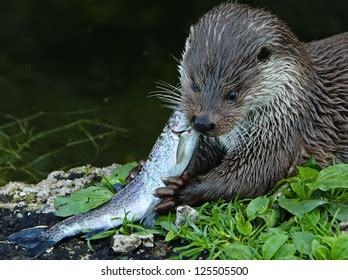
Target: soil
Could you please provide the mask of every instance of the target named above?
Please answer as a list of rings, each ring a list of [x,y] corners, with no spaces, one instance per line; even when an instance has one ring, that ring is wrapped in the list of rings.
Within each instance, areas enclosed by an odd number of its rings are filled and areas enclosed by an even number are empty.
[[[93,251],[89,249],[86,242],[83,238],[77,237],[66,239],[59,243],[52,249],[40,256],[38,259],[45,260],[53,259],[58,260],[65,259],[63,260],[98,259],[104,260],[111,259],[167,259],[173,255],[171,246],[163,241],[163,237],[155,236],[154,248],[140,247],[131,252],[127,255],[116,254],[112,249],[112,237],[108,238],[92,241]],[[13,233],[29,227],[41,225],[51,226],[62,220],[62,219],[51,213],[46,214],[33,212],[24,212],[18,209],[0,209],[0,259],[15,259],[20,260],[29,258],[26,253],[26,250],[15,244],[7,241],[7,236]]]

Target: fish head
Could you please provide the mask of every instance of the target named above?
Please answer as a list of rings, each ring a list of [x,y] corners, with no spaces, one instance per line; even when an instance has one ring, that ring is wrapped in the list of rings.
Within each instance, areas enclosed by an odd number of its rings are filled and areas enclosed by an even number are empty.
[[[198,145],[199,133],[191,127],[186,119],[185,115],[179,111],[175,111],[172,118],[170,123],[169,128],[173,135],[173,137],[178,138],[177,144],[176,159],[176,164],[174,168],[177,173],[181,174],[186,168],[190,161]]]
[[[169,124],[169,128],[171,132],[180,137],[182,133],[192,130],[192,129],[184,114],[183,113],[179,111],[176,111],[174,112]]]

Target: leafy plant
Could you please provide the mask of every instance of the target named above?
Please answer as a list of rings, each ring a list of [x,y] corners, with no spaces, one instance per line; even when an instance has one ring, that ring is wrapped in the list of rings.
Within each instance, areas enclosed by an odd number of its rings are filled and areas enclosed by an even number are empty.
[[[348,164],[337,164],[321,169],[314,159],[310,159],[307,163],[299,167],[297,175],[279,182],[275,191],[267,196],[263,196],[250,200],[237,200],[228,203],[223,201],[208,203],[198,208],[199,218],[194,225],[190,222],[178,229],[174,226],[174,216],[168,216],[166,220],[158,224],[167,232],[165,240],[170,241],[181,239],[185,241],[185,245],[174,248],[180,258],[185,258],[195,259],[202,255],[209,259],[348,259],[348,236],[341,233],[339,222],[348,220]]]

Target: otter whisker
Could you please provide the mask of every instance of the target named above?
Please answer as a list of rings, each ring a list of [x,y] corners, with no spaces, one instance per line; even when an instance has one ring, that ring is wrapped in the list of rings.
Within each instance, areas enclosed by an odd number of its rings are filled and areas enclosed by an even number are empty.
[[[173,95],[164,90],[154,90],[156,91],[152,91],[149,93],[149,97],[164,97],[175,100],[181,100],[182,97],[178,95]]]
[[[169,98],[163,97],[159,97],[157,96],[160,100],[164,102],[170,104],[177,105],[181,102],[178,100],[173,100]]]
[[[162,108],[166,108],[176,111],[174,110],[178,110],[179,106],[172,105],[166,104],[162,104],[161,106]]]
[[[171,88],[179,88],[177,87],[181,84],[179,83],[178,82],[177,86],[175,86],[169,83],[162,80],[158,80],[160,81],[156,81],[155,83],[160,85],[167,86]]]
[[[176,96],[181,96],[181,93],[173,91],[169,89],[162,87],[157,86],[156,88],[162,91],[163,92],[165,92],[169,94],[169,95]]]
[[[159,86],[155,86],[158,87],[159,87],[170,90],[171,91],[178,92],[176,93],[181,93],[181,89],[177,86],[175,86],[163,81],[159,81],[155,83]]]
[[[166,93],[169,95],[174,96],[181,96],[181,94],[177,92],[175,92],[169,89],[161,87],[155,87],[158,89],[151,92],[157,92],[155,91]]]
[[[153,91],[148,94],[150,94],[149,97],[154,97],[161,96],[174,99],[180,100],[181,98],[181,96],[175,96],[167,94],[167,92],[165,91]]]
[[[181,60],[174,55],[175,54],[170,53],[170,55],[174,60],[176,63],[181,64]]]

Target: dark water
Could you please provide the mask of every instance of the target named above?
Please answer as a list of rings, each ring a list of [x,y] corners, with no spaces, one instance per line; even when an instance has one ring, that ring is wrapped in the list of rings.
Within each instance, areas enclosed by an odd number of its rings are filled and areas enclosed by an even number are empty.
[[[61,156],[57,155],[50,161],[43,162],[50,167],[56,166],[51,162],[58,162],[62,166],[72,162],[83,161],[98,165],[105,165],[115,162],[122,162],[146,157],[169,114],[168,110],[161,108],[159,101],[147,97],[148,93],[155,89],[154,81],[161,80],[174,84],[178,82],[175,60],[170,56],[180,57],[190,25],[196,22],[199,16],[221,1],[205,1],[201,0],[187,1],[68,0],[67,0],[13,0],[0,2],[0,112],[13,114],[19,117],[24,117],[42,111],[52,112],[73,111],[95,108],[101,110],[96,114],[104,121],[128,129],[128,134],[114,137],[106,150],[92,161],[94,151],[91,147],[83,146],[78,150]],[[318,39],[338,33],[348,31],[348,1],[292,1],[238,1],[249,3],[253,6],[265,7],[285,20],[302,40]],[[56,120],[52,117],[35,123],[37,129],[47,129],[56,125]],[[65,135],[52,141],[64,142],[67,136]],[[47,150],[56,143],[45,143]]]

